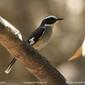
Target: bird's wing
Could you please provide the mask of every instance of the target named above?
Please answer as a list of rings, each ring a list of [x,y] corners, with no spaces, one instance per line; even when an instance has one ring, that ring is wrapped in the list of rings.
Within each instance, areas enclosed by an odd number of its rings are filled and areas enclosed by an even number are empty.
[[[36,43],[41,37],[45,31],[45,28],[43,27],[41,28],[39,28],[34,31],[30,36],[27,41],[28,41],[29,44],[32,45]]]

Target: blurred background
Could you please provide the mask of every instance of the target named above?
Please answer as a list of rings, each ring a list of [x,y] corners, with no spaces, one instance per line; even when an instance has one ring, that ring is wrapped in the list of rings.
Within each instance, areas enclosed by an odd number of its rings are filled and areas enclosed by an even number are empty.
[[[52,15],[53,15],[65,18],[64,19],[64,20],[54,26],[54,30],[52,38],[46,46],[46,47],[39,51],[39,53],[47,57],[47,58],[64,76],[67,80],[68,81],[82,82],[81,81],[85,82],[85,58],[81,58],[71,62],[68,62],[68,60],[79,47],[80,47],[85,36],[85,0],[0,0],[0,16],[1,16],[7,20],[17,28],[20,30],[24,38],[27,39],[27,38],[40,24],[42,20],[45,16]],[[19,62],[17,61],[13,69],[9,75],[5,74],[4,71],[9,63],[12,59],[13,58],[9,56],[11,56],[5,48],[0,45],[0,84],[3,85],[26,85],[26,82],[37,81],[37,80],[31,73],[27,71],[23,65]],[[68,85],[75,85],[71,83],[71,84]],[[81,85],[83,85],[84,84],[79,84]],[[39,84],[34,84],[37,85]]]

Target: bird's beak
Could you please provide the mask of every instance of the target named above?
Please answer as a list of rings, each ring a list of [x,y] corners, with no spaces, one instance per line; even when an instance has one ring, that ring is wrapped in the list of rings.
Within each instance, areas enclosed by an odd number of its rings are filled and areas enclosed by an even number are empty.
[[[65,20],[63,18],[59,18],[56,20]]]

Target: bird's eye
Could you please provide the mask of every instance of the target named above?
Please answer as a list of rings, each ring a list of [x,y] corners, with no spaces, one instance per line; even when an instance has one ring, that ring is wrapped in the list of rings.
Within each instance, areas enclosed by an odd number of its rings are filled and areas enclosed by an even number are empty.
[[[52,24],[56,22],[56,19],[54,18],[49,18],[47,19],[46,20],[46,24]]]

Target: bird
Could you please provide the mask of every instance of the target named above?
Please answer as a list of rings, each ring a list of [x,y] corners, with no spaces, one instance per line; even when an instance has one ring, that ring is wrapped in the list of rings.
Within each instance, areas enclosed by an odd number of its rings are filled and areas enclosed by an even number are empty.
[[[39,50],[45,47],[46,43],[47,44],[51,37],[53,32],[53,26],[55,23],[56,22],[63,20],[63,18],[51,15],[52,16],[46,16],[42,21],[39,27],[33,31],[31,35],[25,40],[25,42],[30,44],[34,49]],[[6,68],[5,72],[7,75],[11,70],[13,66],[16,61],[16,58],[13,58],[13,59],[9,64],[7,67],[7,70]]]

